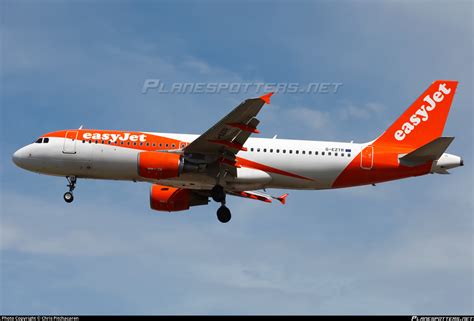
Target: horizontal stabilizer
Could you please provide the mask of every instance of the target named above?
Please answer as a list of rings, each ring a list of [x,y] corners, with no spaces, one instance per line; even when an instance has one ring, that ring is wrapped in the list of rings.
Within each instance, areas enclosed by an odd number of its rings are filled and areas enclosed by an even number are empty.
[[[439,159],[454,139],[454,137],[438,137],[432,141],[420,147],[409,153],[399,157],[400,163],[402,165],[411,167],[420,165],[425,163],[429,161],[434,161]]]
[[[441,169],[437,169],[436,172],[438,174],[449,174],[451,173],[447,170],[442,168]]]

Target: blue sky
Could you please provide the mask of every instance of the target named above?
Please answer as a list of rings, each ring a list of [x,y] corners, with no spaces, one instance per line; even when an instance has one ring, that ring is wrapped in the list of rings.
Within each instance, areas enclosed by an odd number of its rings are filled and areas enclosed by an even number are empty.
[[[468,1],[441,2],[299,1],[47,1],[3,1],[1,5],[1,245],[0,313],[63,314],[319,314],[400,313],[405,314],[474,313],[473,170],[473,4]],[[230,198],[233,221],[223,226],[215,218],[216,203],[175,214],[153,212],[148,208],[148,184],[100,181],[78,181],[74,204],[65,204],[61,197],[66,189],[66,180],[22,171],[11,163],[11,153],[46,132],[76,127],[201,133],[249,94],[179,95],[140,92],[146,78],[158,78],[170,83],[177,81],[220,82],[259,81],[270,82],[339,82],[344,84],[337,94],[277,94],[261,114],[261,136],[364,142],[376,137],[436,79],[455,79],[460,81],[444,134],[457,137],[448,150],[464,157],[466,166],[452,171],[452,175],[434,175],[366,187],[329,191],[291,191],[286,206]]]

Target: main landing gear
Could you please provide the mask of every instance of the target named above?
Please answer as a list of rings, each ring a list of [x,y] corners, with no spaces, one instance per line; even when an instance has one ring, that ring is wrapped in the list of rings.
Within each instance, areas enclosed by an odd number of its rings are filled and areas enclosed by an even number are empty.
[[[77,181],[77,178],[74,176],[66,176],[68,183],[69,191],[65,193],[63,197],[66,203],[71,203],[74,199],[72,191],[75,189],[75,185]]]
[[[217,216],[218,220],[222,223],[226,223],[230,221],[231,219],[231,213],[228,207],[227,208],[224,204],[222,205],[221,205],[217,211]]]
[[[220,208],[217,211],[217,216],[218,220],[222,223],[226,223],[230,221],[231,219],[231,213],[229,209],[225,206],[226,200],[226,194],[224,188],[220,185],[215,185],[211,191],[211,195],[212,199],[216,202],[220,202],[221,204]]]

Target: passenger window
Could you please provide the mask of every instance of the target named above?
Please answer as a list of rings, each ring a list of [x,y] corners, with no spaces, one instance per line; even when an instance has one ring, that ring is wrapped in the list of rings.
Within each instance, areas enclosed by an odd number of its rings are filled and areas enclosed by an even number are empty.
[[[137,144],[135,141],[133,145],[136,146]]]
[[[347,154],[348,157],[351,157],[351,154]]]
[[[149,146],[149,143],[147,141],[146,146]]]
[[[175,148],[175,144],[172,144],[171,147],[174,148]]]
[[[270,153],[273,153],[273,149],[270,149]]]
[[[130,145],[130,141],[129,142],[128,140],[127,145]]]
[[[335,156],[338,156],[338,153],[336,151]]]
[[[159,147],[162,147],[162,143],[159,143]],[[153,146],[155,146],[154,144]]]
[[[139,145],[142,146],[143,144],[141,141]]]
[[[281,151],[278,149],[276,149],[276,153],[279,153]]]
[[[324,150],[321,154],[323,157],[325,154]]]
[[[157,145],[154,143],[151,145],[154,147]]]
[[[292,154],[292,150],[289,150],[289,153]]]
[[[91,140],[88,141],[90,145],[92,142]]]
[[[123,141],[119,144],[124,145],[124,142]]]
[[[297,154],[299,154],[299,151],[297,150],[294,152]]]
[[[286,152],[285,148],[284,150],[282,150],[283,153],[287,153]]]
[[[266,152],[267,150],[268,149],[263,149],[263,152]]]
[[[250,151],[253,152],[254,150],[254,148],[250,148]]]
[[[49,142],[49,138],[44,138],[43,141],[43,143],[48,143]]]
[[[82,140],[82,143],[85,143],[85,140]]]
[[[308,151],[308,154],[311,155],[312,153],[312,151]]]
[[[305,151],[302,151],[302,154],[305,154]]]
[[[345,154],[343,153],[341,153],[341,155],[343,158]]]
[[[108,141],[109,146],[111,143],[111,141]]]
[[[260,152],[260,148],[257,148],[257,152]]]
[[[99,143],[97,142],[99,141],[95,140],[95,144]]]
[[[168,148],[169,144],[165,144],[165,147]]]
[[[328,156],[331,156],[331,152],[328,152]]]

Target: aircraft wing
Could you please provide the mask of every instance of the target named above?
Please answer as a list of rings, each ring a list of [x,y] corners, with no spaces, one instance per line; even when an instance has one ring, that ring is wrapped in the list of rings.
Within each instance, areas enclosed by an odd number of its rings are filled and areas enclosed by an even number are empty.
[[[270,98],[273,93],[270,93],[258,98],[248,99],[243,102],[208,130],[183,149],[185,154],[203,154],[221,156],[227,159],[227,163],[235,163],[235,155],[241,150],[246,150],[243,146],[249,136],[253,133],[260,133],[256,128],[259,123],[259,119],[255,118],[265,103],[270,104]]]

